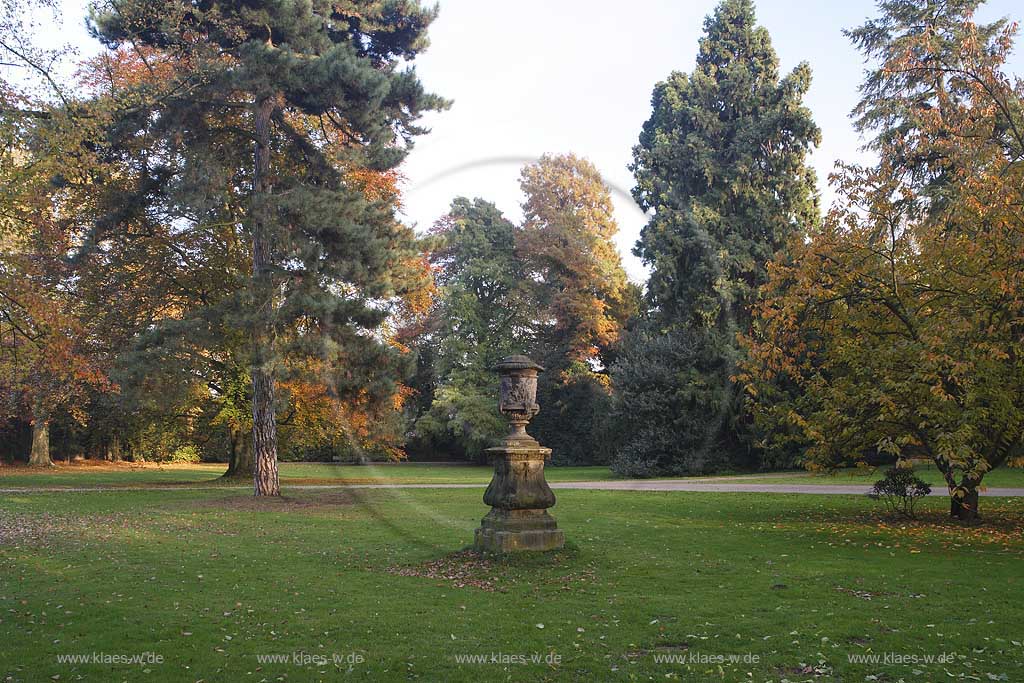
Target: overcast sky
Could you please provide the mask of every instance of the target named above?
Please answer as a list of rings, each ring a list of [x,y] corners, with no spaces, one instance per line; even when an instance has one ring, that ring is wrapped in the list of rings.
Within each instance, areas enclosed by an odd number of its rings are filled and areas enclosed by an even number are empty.
[[[493,200],[512,220],[520,219],[518,173],[522,164],[543,154],[573,152],[594,162],[613,191],[620,230],[618,244],[631,278],[645,280],[643,268],[630,252],[645,218],[628,196],[633,181],[627,166],[642,125],[649,115],[652,87],[674,70],[692,71],[704,20],[717,3],[713,0],[523,0],[513,3],[473,0],[440,0],[440,16],[431,29],[431,47],[417,62],[417,70],[428,89],[455,101],[450,111],[428,118],[432,133],[420,139],[406,164],[405,219],[425,230],[443,213],[453,197],[463,195]],[[823,133],[822,146],[812,155],[825,201],[832,201],[826,179],[836,160],[857,161],[861,144],[848,119],[864,69],[862,59],[840,32],[876,14],[872,0],[760,0],[757,4],[758,22],[768,29],[785,73],[801,61],[810,62],[814,78],[806,101]],[[85,54],[96,50],[83,28],[85,1],[65,0],[65,27],[51,35],[77,43]],[[1019,21],[1024,15],[1020,0],[992,0],[982,8],[979,21],[1005,16]],[[1011,59],[1010,71],[1023,74],[1020,48]]]

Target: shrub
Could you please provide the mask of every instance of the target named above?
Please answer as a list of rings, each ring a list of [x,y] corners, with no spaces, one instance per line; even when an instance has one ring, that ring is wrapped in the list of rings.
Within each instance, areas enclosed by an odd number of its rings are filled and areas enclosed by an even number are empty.
[[[645,322],[624,339],[621,356],[612,368],[612,382],[616,392],[614,417],[621,439],[611,465],[612,471],[621,476],[646,477],[665,475],[695,475],[730,468],[733,454],[728,436],[735,413],[733,401],[736,393],[729,379],[729,365],[721,352],[721,341],[713,331],[683,327],[665,331]]]
[[[542,410],[530,423],[530,433],[545,446],[552,448],[551,466],[569,465],[582,466],[608,463],[614,451],[609,434],[612,404],[612,398],[607,383],[607,376],[594,372],[585,362],[575,361],[562,371],[553,362],[541,360],[549,369],[539,379],[538,398]]]
[[[897,466],[887,470],[883,479],[876,482],[868,495],[873,499],[883,501],[889,513],[893,515],[900,515],[910,518],[914,517],[914,507],[918,499],[931,493],[931,486],[913,474],[913,469]]]
[[[172,463],[191,464],[199,463],[201,460],[199,451],[197,447],[193,445],[186,445],[180,447],[173,451],[167,461]]]

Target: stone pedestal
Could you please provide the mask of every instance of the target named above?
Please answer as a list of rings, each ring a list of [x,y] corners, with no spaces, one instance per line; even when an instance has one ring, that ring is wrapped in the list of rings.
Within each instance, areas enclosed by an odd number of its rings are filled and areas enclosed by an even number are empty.
[[[475,548],[490,552],[506,552],[524,550],[545,551],[564,547],[564,535],[546,509],[555,505],[555,497],[544,477],[544,464],[552,450],[538,446],[533,447],[518,445],[487,449],[494,459],[495,473],[484,495],[484,502],[493,507],[483,519],[475,535]]]
[[[531,417],[540,410],[535,402],[537,374],[544,369],[524,356],[512,356],[502,360],[496,368],[501,374],[501,411],[509,417],[512,430],[500,445],[486,450],[494,462],[494,475],[484,495],[484,502],[492,507],[475,533],[475,548],[488,552],[545,551],[564,547],[564,535],[547,511],[555,502],[555,496],[545,480],[544,466],[552,451],[544,447],[526,433],[525,427]]]

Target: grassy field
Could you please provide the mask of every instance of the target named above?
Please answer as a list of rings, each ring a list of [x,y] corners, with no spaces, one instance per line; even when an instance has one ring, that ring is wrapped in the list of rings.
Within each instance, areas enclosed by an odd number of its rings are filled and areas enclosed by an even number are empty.
[[[1024,680],[1024,537],[1024,499],[985,499],[986,525],[966,530],[944,521],[945,499],[923,501],[925,522],[892,524],[881,519],[874,504],[863,497],[588,491],[561,491],[554,512],[571,543],[566,550],[545,556],[495,562],[461,551],[485,510],[476,489],[297,491],[284,500],[254,501],[241,490],[162,490],[0,494],[0,681],[315,681],[320,680],[423,681],[855,681]],[[68,663],[67,655],[129,657],[144,654],[144,663]]]
[[[223,485],[218,479],[226,471],[226,464],[164,465],[149,463],[144,465],[122,464],[117,465],[73,463],[69,465],[61,463],[52,468],[0,467],[0,488],[44,487],[139,486],[180,484],[189,485],[203,484]],[[315,485],[373,483],[476,483],[485,484],[490,480],[493,470],[492,466],[448,465],[424,463],[371,464],[363,466],[308,463],[280,463],[281,485],[296,484]],[[607,467],[549,467],[546,474],[549,481],[594,481],[614,478]]]

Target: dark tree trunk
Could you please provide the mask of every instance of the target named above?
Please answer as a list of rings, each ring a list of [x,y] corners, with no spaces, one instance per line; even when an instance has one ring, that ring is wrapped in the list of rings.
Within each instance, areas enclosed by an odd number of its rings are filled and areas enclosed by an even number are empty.
[[[127,455],[129,460],[134,463],[146,463],[145,456],[138,440],[134,442],[130,441],[127,444]]]
[[[231,450],[229,466],[223,477],[251,479],[254,475],[252,444],[252,434],[236,428],[230,428],[230,440]]]
[[[256,147],[254,157],[253,205],[252,210],[253,268],[252,278],[253,290],[253,332],[252,336],[253,352],[252,374],[254,489],[254,496],[280,496],[276,445],[276,421],[274,401],[273,344],[273,319],[274,295],[271,268],[272,264],[267,222],[267,198],[273,190],[269,175],[270,157],[270,133],[271,119],[277,106],[277,97],[265,97],[257,103],[255,118]]]
[[[106,460],[114,462],[121,462],[123,457],[121,443],[119,437],[113,436],[108,444],[106,454]]]
[[[40,409],[36,409],[33,414],[31,448],[28,464],[32,466],[51,466],[54,464],[51,458],[50,452],[49,435],[49,421],[48,417],[44,415]]]
[[[951,517],[967,523],[976,523],[980,521],[979,510],[979,492],[976,484],[968,488],[966,486],[961,487],[966,491],[964,496],[959,498],[955,496],[951,497],[951,507],[950,511]]]
[[[950,516],[961,521],[969,523],[976,523],[980,521],[979,510],[979,494],[978,489],[981,484],[981,479],[963,476],[959,485],[956,480],[955,471],[941,459],[932,458],[945,479],[951,497]],[[964,494],[958,497],[957,493]]]

